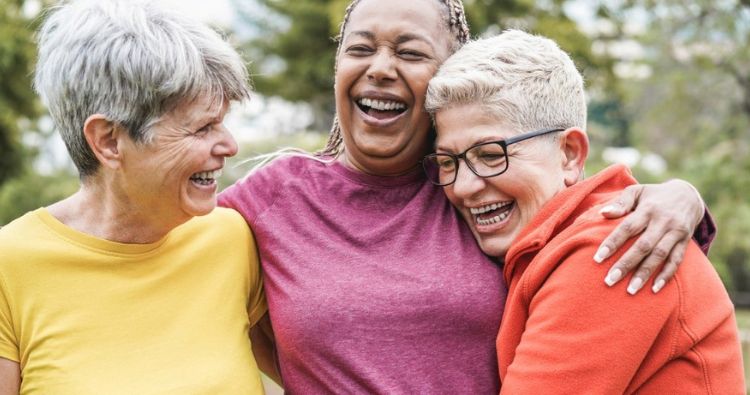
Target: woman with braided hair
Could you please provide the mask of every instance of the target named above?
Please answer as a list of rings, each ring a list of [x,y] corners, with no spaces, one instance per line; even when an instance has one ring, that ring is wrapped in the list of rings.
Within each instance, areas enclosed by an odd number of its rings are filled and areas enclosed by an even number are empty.
[[[279,365],[286,390],[292,393],[498,393],[499,385],[495,343],[507,294],[499,263],[481,253],[468,228],[440,190],[428,181],[421,169],[420,159],[432,149],[433,131],[423,104],[428,83],[444,60],[470,38],[461,2],[453,0],[356,0],[348,6],[341,30],[335,73],[336,120],[327,147],[317,155],[281,157],[219,194],[219,204],[239,210],[253,229],[259,249]],[[610,284],[646,257],[640,270],[651,271],[666,258],[668,271],[656,278],[667,279],[704,211],[699,197],[685,199],[696,195],[688,184],[677,180],[663,185],[634,188],[623,194],[612,215],[621,216],[639,201],[637,210],[628,217],[629,226],[615,230],[595,260],[605,258],[631,236],[645,228],[637,244],[613,268]],[[637,273],[644,280],[648,273]]]

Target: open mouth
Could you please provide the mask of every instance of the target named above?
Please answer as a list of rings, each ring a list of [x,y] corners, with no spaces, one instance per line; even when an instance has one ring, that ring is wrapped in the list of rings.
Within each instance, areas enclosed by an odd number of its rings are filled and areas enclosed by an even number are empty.
[[[365,98],[361,98],[355,102],[360,109],[360,110],[372,117],[378,119],[388,119],[396,117],[406,111],[407,107],[405,103],[391,100],[384,100]]]
[[[474,217],[476,224],[485,226],[499,223],[506,219],[511,212],[514,205],[514,201],[508,201],[510,202],[495,203],[480,207],[474,208],[470,208],[470,212]]]
[[[194,173],[190,178],[191,181],[197,184],[204,186],[210,186],[216,184],[216,179],[222,175],[222,169],[217,169],[217,170]]]

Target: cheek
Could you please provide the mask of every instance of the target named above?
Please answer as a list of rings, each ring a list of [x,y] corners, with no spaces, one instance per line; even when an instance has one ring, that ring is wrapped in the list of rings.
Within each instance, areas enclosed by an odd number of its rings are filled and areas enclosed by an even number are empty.
[[[426,94],[430,79],[432,78],[437,70],[435,69],[428,70],[423,70],[418,74],[414,76],[411,80],[411,88],[417,101],[424,102]]]

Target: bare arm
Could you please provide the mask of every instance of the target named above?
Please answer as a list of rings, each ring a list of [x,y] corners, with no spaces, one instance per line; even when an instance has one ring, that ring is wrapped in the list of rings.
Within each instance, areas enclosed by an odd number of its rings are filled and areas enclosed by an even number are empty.
[[[276,354],[274,337],[268,312],[250,329],[250,337],[253,351],[257,363],[261,371],[267,376],[279,385],[283,385],[280,376],[276,359]]]
[[[626,290],[633,295],[640,290],[660,265],[664,263],[662,270],[656,278],[651,288],[653,292],[658,292],[674,275],[683,258],[687,245],[704,216],[705,210],[701,196],[691,184],[681,180],[672,180],[661,184],[630,186],[613,202],[602,209],[602,214],[609,218],[618,218],[627,214],[627,218],[603,241],[594,257],[594,261],[601,262],[623,246],[629,238],[639,235],[637,241],[617,261],[610,270],[604,282],[611,286],[616,283],[632,270],[637,269]]]
[[[0,395],[18,395],[20,390],[21,375],[20,374],[20,367],[18,363],[4,358],[0,358]]]

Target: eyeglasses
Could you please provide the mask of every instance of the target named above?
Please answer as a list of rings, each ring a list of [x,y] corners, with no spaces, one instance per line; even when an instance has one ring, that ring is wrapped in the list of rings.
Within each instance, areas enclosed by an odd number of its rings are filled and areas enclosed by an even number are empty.
[[[422,161],[422,165],[429,180],[434,184],[440,186],[446,186],[455,182],[458,173],[459,159],[463,159],[470,170],[476,175],[483,178],[492,177],[503,174],[508,168],[507,146],[532,138],[566,130],[561,128],[553,128],[534,131],[502,140],[481,143],[471,147],[457,155],[442,153],[435,153],[427,155]]]

